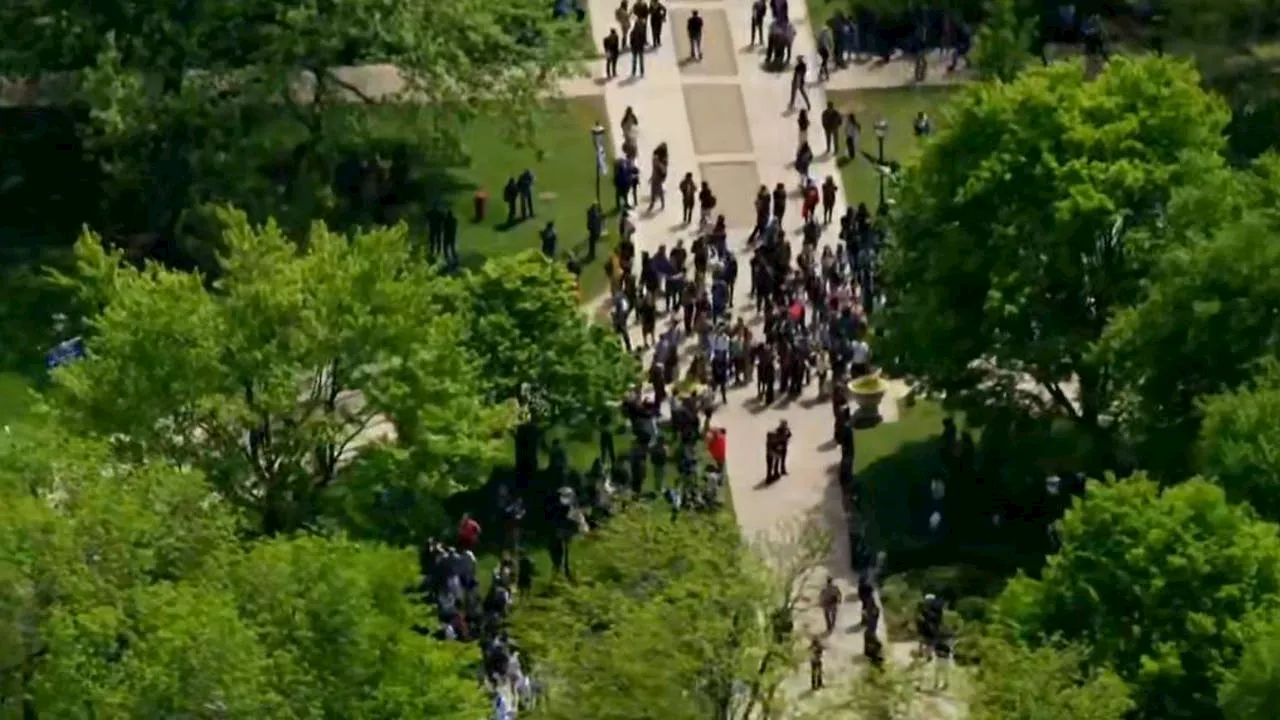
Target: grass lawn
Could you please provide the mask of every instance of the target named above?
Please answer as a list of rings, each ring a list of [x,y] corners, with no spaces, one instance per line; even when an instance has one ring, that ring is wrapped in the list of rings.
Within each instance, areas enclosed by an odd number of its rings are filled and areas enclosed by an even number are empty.
[[[855,112],[862,126],[861,150],[877,156],[878,146],[873,124],[882,118],[889,124],[885,142],[885,155],[887,159],[903,163],[916,152],[918,142],[913,132],[913,122],[918,112],[925,111],[932,120],[936,129],[940,118],[940,107],[954,88],[922,86],[920,87],[834,91],[828,92],[828,98],[843,113]],[[865,158],[860,157],[850,162],[844,160],[841,167],[846,195],[850,203],[865,203],[873,212],[878,207],[879,175]],[[891,195],[893,190],[890,186],[886,191]]]
[[[598,122],[606,128],[611,128],[602,97],[571,98],[550,109],[544,121],[537,127],[536,147],[515,147],[494,123],[476,123],[464,136],[465,148],[471,158],[470,165],[458,173],[448,195],[460,221],[459,250],[464,265],[475,265],[485,257],[541,247],[539,233],[547,221],[553,221],[558,231],[560,253],[583,257],[586,249],[586,210],[595,198],[596,160],[590,130]],[[535,175],[535,218],[508,226],[502,193],[507,177],[518,176],[527,167]],[[583,299],[592,298],[605,287],[604,262],[616,233],[609,233],[598,248],[596,261],[585,267],[583,277]],[[474,223],[473,196],[478,189],[489,195],[489,209],[485,222]],[[607,194],[609,180],[605,177],[602,190]],[[614,143],[607,142],[607,148],[611,154]]]
[[[10,372],[0,372],[0,427],[9,426],[21,421],[30,409],[29,383],[22,375]]]

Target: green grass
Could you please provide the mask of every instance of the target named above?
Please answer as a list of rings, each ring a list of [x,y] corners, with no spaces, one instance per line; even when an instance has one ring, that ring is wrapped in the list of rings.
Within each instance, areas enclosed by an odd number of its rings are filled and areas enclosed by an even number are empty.
[[[939,110],[953,89],[949,87],[919,86],[907,88],[875,89],[828,92],[828,98],[843,113],[855,112],[862,126],[861,149],[873,155],[879,154],[874,125],[881,117],[888,122],[888,128],[885,141],[886,159],[903,163],[917,152],[919,144],[913,132],[913,122],[918,112],[924,111],[930,116],[936,132],[941,119]],[[873,212],[878,206],[879,175],[864,157],[842,163],[842,177],[847,198],[852,203],[865,203]]]
[[[13,425],[21,421],[27,414],[30,409],[31,399],[29,392],[30,386],[26,378],[19,374],[10,372],[0,372],[0,427]]]
[[[449,199],[460,221],[459,250],[464,265],[475,265],[483,258],[540,247],[539,233],[547,221],[554,221],[558,232],[560,253],[582,256],[586,249],[585,212],[595,197],[596,159],[589,130],[597,123],[611,128],[602,97],[572,98],[550,109],[545,121],[538,126],[535,147],[515,147],[497,124],[480,122],[469,129],[462,140],[472,162],[457,174]],[[535,218],[510,226],[506,224],[506,210],[501,193],[508,177],[517,176],[527,167],[535,173]],[[610,252],[607,242],[617,237],[612,232],[601,242],[595,262],[585,267],[583,277],[583,300],[593,297],[605,287],[604,261]],[[473,223],[473,196],[478,189],[489,195],[489,214],[483,223]],[[609,178],[602,180],[602,195],[610,195]]]

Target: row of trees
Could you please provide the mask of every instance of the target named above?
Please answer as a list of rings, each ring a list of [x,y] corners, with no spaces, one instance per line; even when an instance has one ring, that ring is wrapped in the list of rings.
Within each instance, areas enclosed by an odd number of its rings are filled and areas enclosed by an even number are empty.
[[[882,354],[894,358],[901,370],[978,419],[992,407],[1069,421],[1091,441],[1093,482],[1060,524],[1061,548],[1035,576],[1014,579],[992,607],[989,633],[1025,653],[1071,642],[1084,669],[1121,678],[1132,709],[1080,717],[1211,718],[1246,720],[1274,715],[1280,590],[1275,411],[1280,408],[1279,258],[1272,239],[1280,228],[1280,158],[1268,154],[1244,166],[1227,163],[1224,133],[1231,115],[1188,63],[1154,57],[1116,57],[1093,78],[1079,61],[1026,70],[1017,62],[991,81],[963,89],[946,110],[940,128],[906,169],[885,261],[889,296]]]

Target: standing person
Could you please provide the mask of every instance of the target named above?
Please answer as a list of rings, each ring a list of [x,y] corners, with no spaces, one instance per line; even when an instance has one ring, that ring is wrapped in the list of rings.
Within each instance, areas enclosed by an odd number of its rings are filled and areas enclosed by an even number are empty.
[[[632,15],[627,0],[623,0],[615,11],[615,19],[619,26],[621,31],[622,49],[628,49],[628,44],[630,40],[631,22]]]
[[[808,143],[809,137],[809,131],[811,123],[807,110],[801,110],[798,114],[797,120],[798,136],[798,143],[803,144]]]
[[[823,224],[828,225],[831,223],[838,189],[832,176],[827,176],[822,186],[821,191],[823,211]]]
[[[662,31],[667,19],[667,7],[659,0],[653,0],[650,9],[649,18],[653,47],[661,47]]]
[[[506,224],[509,226],[515,224],[517,213],[517,205],[519,193],[516,177],[509,177],[503,188],[503,199],[507,206],[508,214]]]
[[[819,34],[817,43],[818,45],[817,50],[820,62],[818,73],[818,78],[819,82],[828,80],[830,76],[830,64],[832,56],[833,44],[833,38],[830,26],[824,26]]]
[[[821,115],[821,124],[823,129],[825,142],[825,154],[833,155],[838,153],[838,135],[842,121],[841,113],[835,108],[834,102],[828,101],[827,105]]]
[[[650,195],[649,212],[653,211],[655,202],[660,204],[661,209],[665,210],[665,183],[668,171],[667,166],[668,151],[666,143],[660,143],[653,153],[650,180]]]
[[[838,617],[839,606],[843,601],[843,596],[841,591],[836,585],[832,577],[828,576],[825,584],[819,593],[819,603],[822,609],[827,634],[830,635],[834,630]]]
[[[526,168],[520,175],[517,182],[517,187],[519,194],[521,219],[529,218],[534,216],[533,201],[533,192],[535,179],[534,175],[530,169]]]
[[[647,49],[648,41],[647,33],[648,29],[648,22],[651,12],[646,0],[637,0],[632,8],[632,13],[634,17],[633,27],[644,27],[646,35],[640,49],[643,51]],[[635,47],[633,43],[632,49],[634,53]]]
[[[702,181],[698,196],[700,215],[699,225],[705,225],[710,221],[711,215],[717,203],[716,198],[709,185],[706,181]]]
[[[846,145],[846,150],[848,157],[851,161],[856,160],[861,130],[861,126],[855,114],[851,112],[846,117],[844,123],[844,130]]]
[[[787,194],[784,183],[778,183],[775,187],[772,193],[772,211],[773,217],[780,229],[785,214],[787,199]]]
[[[784,476],[789,474],[786,466],[786,460],[792,433],[786,420],[785,419],[780,421],[779,425],[774,432],[777,445],[777,468],[779,476]]]
[[[458,227],[458,220],[451,207],[447,208],[442,219],[442,227],[441,231],[442,241],[442,251],[448,263],[455,265],[458,263],[457,245]]]
[[[596,259],[597,246],[603,234],[604,215],[599,203],[594,201],[589,208],[587,214],[587,228],[588,236],[587,259],[589,261]]]
[[[771,431],[766,434],[766,472],[765,483],[771,483],[777,480],[779,476],[777,469],[777,444],[776,431]],[[764,374],[759,372],[758,376]],[[762,366],[761,371],[765,368]]]
[[[554,258],[556,254],[558,239],[553,221],[548,221],[546,225],[540,233],[541,245],[542,253],[549,258]]]
[[[464,513],[459,523],[457,531],[459,547],[466,551],[470,551],[477,545],[482,532],[482,529],[478,522],[468,513]]]
[[[762,236],[768,224],[770,216],[770,195],[768,189],[765,185],[761,185],[754,201],[755,215],[755,225],[747,240],[748,243],[752,243],[758,238]]]
[[[810,664],[811,690],[815,691],[823,688],[823,661],[824,647],[820,638],[815,635],[810,642]]]
[[[605,63],[606,79],[614,79],[617,75],[617,68],[618,62],[621,52],[621,40],[616,29],[611,29],[609,33],[605,38],[603,42],[603,46],[605,57]]]
[[[702,50],[701,46],[703,33],[704,21],[697,10],[694,10],[687,22],[686,28],[690,45],[690,59],[697,61],[702,61]]]
[[[803,57],[798,58],[792,74],[790,96],[788,107],[789,110],[794,108],[797,96],[803,99],[807,110],[812,107],[807,92],[805,85],[807,72],[807,66]]]
[[[754,47],[758,42],[763,44],[765,41],[764,26],[764,21],[767,11],[767,3],[763,0],[754,0],[751,8],[750,33],[750,46]]]
[[[682,203],[682,218],[685,225],[689,225],[692,221],[697,192],[697,185],[694,180],[691,173],[686,173],[678,187],[681,195]]]
[[[632,60],[631,65],[631,77],[644,77],[645,73],[644,56],[647,43],[647,27],[645,23],[636,23],[631,29],[629,36],[630,51]]]

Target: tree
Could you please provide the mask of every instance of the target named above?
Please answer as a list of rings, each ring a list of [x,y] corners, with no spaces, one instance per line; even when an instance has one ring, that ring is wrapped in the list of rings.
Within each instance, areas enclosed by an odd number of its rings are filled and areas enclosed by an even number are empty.
[[[792,670],[794,647],[790,638],[776,638],[769,621],[777,609],[771,596],[773,573],[757,564],[730,516],[683,514],[674,518],[664,507],[636,504],[623,511],[579,546],[575,584],[557,584],[546,596],[522,599],[513,616],[513,635],[534,661],[536,674],[548,685],[550,701],[543,715],[548,718],[616,718],[659,717],[677,719],[772,717],[764,706],[783,676]]]
[[[1251,616],[1280,606],[1280,542],[1275,525],[1259,521],[1249,508],[1230,504],[1221,488],[1197,478],[1163,491],[1153,482],[1140,475],[1122,481],[1090,482],[1085,499],[1077,501],[1061,522],[1061,550],[1049,558],[1039,580],[1021,576],[1012,581],[993,606],[994,625],[1016,641],[1039,646],[1061,636],[1083,644],[1086,666],[1094,670],[1112,668],[1130,686],[1139,718],[1217,718],[1216,688],[1239,659]]]
[[[986,19],[977,32],[974,39],[973,62],[981,79],[1011,82],[1032,58],[1031,51],[1035,30],[1034,22],[1022,16],[1015,0],[989,0],[986,7]]]
[[[134,269],[88,232],[77,245],[78,276],[59,279],[77,288],[88,313],[87,359],[55,372],[54,406],[70,426],[108,437],[136,456],[158,454],[182,465],[199,467],[227,500],[248,512],[259,530],[270,534],[310,526],[357,490],[368,497],[390,488],[405,491],[417,502],[427,503],[482,482],[502,449],[501,438],[518,420],[513,406],[485,402],[479,360],[464,350],[465,321],[445,311],[451,285],[411,253],[405,227],[369,231],[349,239],[315,225],[302,251],[273,223],[253,228],[243,214],[226,211],[224,276],[210,285],[202,277],[153,265]]]
[[[637,364],[609,330],[584,320],[573,277],[561,266],[531,251],[491,260],[465,278],[464,309],[471,322],[465,346],[480,360],[487,398],[494,402],[519,402],[527,412],[527,424],[517,444],[517,468],[530,469],[539,431],[556,425],[578,430],[595,427],[597,420],[638,378]]]
[[[1225,720],[1265,720],[1275,716],[1275,708],[1280,706],[1280,615],[1276,615],[1260,625],[1259,631],[1247,645],[1238,666],[1232,671],[1220,691],[1219,698]]]
[[[417,583],[417,565],[411,553],[323,538],[280,539],[243,546],[237,536],[242,520],[196,473],[157,459],[123,464],[106,445],[42,430],[0,447],[0,501],[6,509],[0,524],[0,714],[28,717],[175,717],[350,718],[437,717],[458,720],[483,715],[487,702],[468,671],[471,659],[465,646],[434,641],[414,631],[426,614],[403,590]]]
[[[1201,399],[1236,388],[1251,376],[1259,359],[1280,353],[1280,321],[1273,310],[1280,305],[1280,251],[1271,240],[1279,223],[1258,213],[1199,242],[1171,251],[1160,263],[1144,300],[1135,306],[1121,310],[1109,324],[1100,348],[1119,385],[1133,399],[1122,416],[1127,429],[1137,437],[1148,465],[1174,478],[1185,471],[1202,416]],[[1232,423],[1245,417],[1222,406],[1218,420],[1227,424],[1208,437],[1212,444],[1223,431],[1235,442]],[[1267,501],[1265,497],[1246,493],[1232,498]],[[1216,461],[1227,460],[1212,449]],[[1232,480],[1250,482],[1236,473]],[[1215,465],[1207,474],[1223,469]]]
[[[115,181],[113,189],[127,196],[112,201],[135,206],[131,214],[144,225],[126,231],[158,233],[172,252],[187,211],[205,201],[231,201],[252,209],[254,218],[284,217],[301,227],[335,205],[330,186],[338,163],[349,150],[363,162],[394,147],[407,152],[449,150],[459,127],[480,115],[508,118],[514,128],[527,127],[543,98],[574,67],[581,54],[581,36],[574,24],[554,22],[541,0],[436,3],[429,0],[336,0],[322,4],[292,0],[265,6],[243,6],[205,0],[144,4],[108,1],[90,6],[65,0],[25,0],[0,7],[0,76],[42,79],[45,90],[62,89],[59,99],[83,106],[88,111],[81,135]],[[390,105],[405,118],[392,128],[377,114],[360,111]]]
[[[1274,422],[1280,409],[1280,366],[1273,357],[1265,363],[1252,383],[1237,390],[1205,398],[1201,405],[1204,416],[1196,449],[1197,469],[1223,487],[1230,499],[1237,502],[1247,502],[1263,517],[1272,521],[1280,520],[1280,431]]]
[[[980,658],[973,684],[974,691],[969,701],[969,716],[975,720],[1123,720],[1133,707],[1124,681],[1106,669],[1086,673],[1080,668],[1086,654],[1080,648],[1052,647],[1026,648],[993,639],[984,639],[980,644]]]
[[[1094,432],[1114,399],[1110,370],[1090,353],[1113,313],[1138,301],[1152,266],[1175,234],[1162,224],[1172,194],[1221,167],[1222,129],[1228,117],[1222,103],[1199,88],[1198,76],[1188,64],[1162,58],[1116,58],[1091,82],[1079,62],[1063,62],[1025,72],[1012,82],[966,88],[948,108],[942,129],[907,168],[892,221],[892,241],[885,258],[887,300],[883,354],[927,385],[966,405],[1022,403],[1064,414]]]

